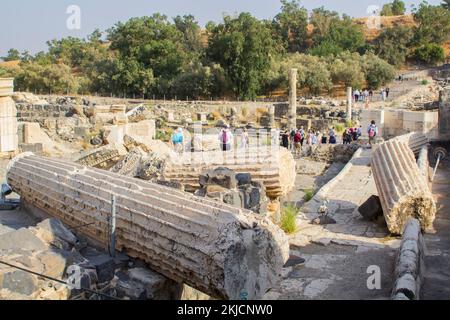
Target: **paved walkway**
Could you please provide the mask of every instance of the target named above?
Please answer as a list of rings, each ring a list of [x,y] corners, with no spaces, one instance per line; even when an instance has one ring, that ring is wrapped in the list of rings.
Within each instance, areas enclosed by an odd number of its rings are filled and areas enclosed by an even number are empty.
[[[436,230],[436,234],[428,234],[424,235],[427,250],[425,260],[425,266],[426,266],[422,291],[422,299],[445,300],[450,299],[450,161],[447,160],[440,165],[432,186],[432,191],[436,201],[438,212],[434,224]]]
[[[280,299],[388,299],[392,290],[393,280],[394,261],[399,243],[398,239],[388,237],[386,226],[380,226],[373,222],[363,220],[357,209],[370,195],[377,193],[370,166],[371,150],[363,150],[358,152],[350,162],[337,177],[321,189],[315,197],[302,208],[302,213],[298,218],[298,231],[290,238],[291,254],[305,258],[307,262],[295,266],[284,268],[283,279],[279,288],[268,293],[267,298]],[[314,225],[309,222],[317,216],[317,210],[324,199],[328,199],[329,216],[336,220],[337,224],[323,225]],[[381,273],[381,289],[368,290],[367,281],[370,275],[366,272],[369,266],[379,266]]]

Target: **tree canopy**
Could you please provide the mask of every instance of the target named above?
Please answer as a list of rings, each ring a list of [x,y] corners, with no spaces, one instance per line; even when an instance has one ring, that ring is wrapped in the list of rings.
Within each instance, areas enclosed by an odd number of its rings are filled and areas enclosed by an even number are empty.
[[[119,23],[104,31],[96,30],[84,39],[69,37],[47,41],[48,50],[34,54],[10,49],[2,60],[7,61],[20,60],[19,68],[7,69],[8,64],[1,65],[0,76],[15,76],[18,89],[45,92],[75,92],[135,96],[181,98],[237,97],[241,99],[253,99],[260,95],[266,95],[273,91],[287,88],[288,69],[295,66],[299,71],[299,86],[313,93],[324,92],[331,89],[333,85],[346,85],[376,88],[393,78],[395,67],[400,67],[406,63],[438,64],[446,59],[442,45],[449,39],[450,23],[449,0],[445,0],[439,5],[433,5],[423,2],[413,10],[415,27],[395,26],[383,29],[374,40],[368,40],[361,25],[348,16],[321,7],[313,10],[310,15],[298,0],[281,0],[281,9],[271,20],[259,20],[247,12],[235,16],[225,15],[220,22],[209,22],[202,28],[191,14],[172,18],[156,13],[150,16],[138,17]],[[403,1],[394,0],[385,6],[385,14],[402,14],[406,11]]]

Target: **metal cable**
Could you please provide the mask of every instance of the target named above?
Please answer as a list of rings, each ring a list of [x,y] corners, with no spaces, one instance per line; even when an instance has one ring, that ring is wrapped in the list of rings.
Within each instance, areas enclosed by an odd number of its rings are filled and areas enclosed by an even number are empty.
[[[34,275],[40,277],[56,282],[63,284],[70,287],[71,285],[64,281],[59,279],[42,274],[19,266],[14,265],[4,261],[0,260],[0,264],[3,264],[12,268],[14,268]],[[106,298],[114,300],[121,300],[116,297],[111,296],[91,289],[89,288],[81,287],[80,289]]]

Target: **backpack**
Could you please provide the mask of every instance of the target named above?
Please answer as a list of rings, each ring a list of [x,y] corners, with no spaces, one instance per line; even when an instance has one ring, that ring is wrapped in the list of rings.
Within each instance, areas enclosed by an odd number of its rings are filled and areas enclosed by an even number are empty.
[[[370,127],[368,133],[369,137],[371,138],[375,137],[376,133],[375,131],[375,127],[371,126]]]
[[[296,142],[300,142],[302,138],[301,133],[299,132],[297,132],[294,137],[294,141]]]

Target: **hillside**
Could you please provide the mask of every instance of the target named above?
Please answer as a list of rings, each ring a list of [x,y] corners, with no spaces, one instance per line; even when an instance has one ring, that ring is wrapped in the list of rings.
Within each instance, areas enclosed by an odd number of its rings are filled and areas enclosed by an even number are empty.
[[[412,15],[403,15],[399,16],[383,16],[379,17],[380,19],[380,23],[381,29],[373,28],[369,28],[368,23],[369,17],[359,18],[354,19],[355,23],[363,27],[364,32],[367,40],[370,41],[374,40],[383,30],[389,28],[398,26],[411,27],[415,26],[415,22]]]

